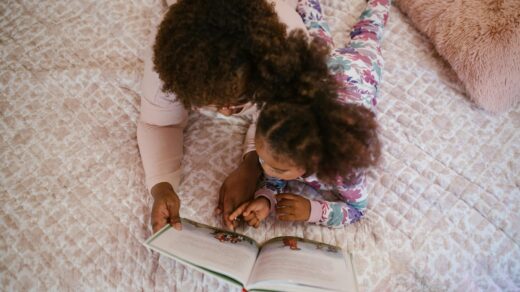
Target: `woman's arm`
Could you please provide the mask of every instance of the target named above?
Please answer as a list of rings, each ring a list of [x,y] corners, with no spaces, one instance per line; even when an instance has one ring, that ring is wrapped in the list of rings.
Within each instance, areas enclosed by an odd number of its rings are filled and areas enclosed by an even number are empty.
[[[179,184],[181,177],[181,162],[183,154],[183,128],[181,125],[161,126],[146,123],[139,120],[137,130],[137,138],[145,175],[146,186],[149,191],[157,184],[161,182],[166,182],[170,184],[174,190],[178,189]]]
[[[162,92],[162,84],[157,73],[153,70],[152,53],[152,47],[155,40],[155,32],[150,36],[148,47],[143,57],[144,61],[144,68],[143,79],[141,85],[141,101],[140,116],[137,131],[137,139],[145,173],[147,189],[151,190],[154,185],[161,182],[167,182],[176,190],[180,180],[180,164],[182,159],[183,135],[183,131],[188,115],[186,110],[180,102],[176,101],[174,94],[167,94]]]
[[[167,222],[180,229],[179,209],[181,203],[176,193],[181,177],[181,162],[183,154],[183,131],[187,118],[187,112],[181,104],[175,100],[175,96],[162,93],[162,84],[157,73],[153,69],[151,48],[156,34],[152,34],[149,47],[144,56],[144,73],[141,88],[141,103],[140,116],[137,127],[137,139],[144,170],[147,189],[154,198],[151,217],[152,225],[154,232],[163,227]]]
[[[151,221],[154,233],[168,223],[178,229],[181,228],[179,215],[180,201],[177,195],[177,191],[181,178],[181,162],[183,154],[183,129],[185,122],[185,111],[172,109],[164,111],[159,111],[155,114],[143,95],[142,99],[141,116],[137,128],[137,139],[145,174],[146,187],[154,199],[151,216]],[[160,119],[161,113],[168,117],[167,113],[171,115],[171,119]],[[174,119],[178,119],[180,123],[175,123]]]

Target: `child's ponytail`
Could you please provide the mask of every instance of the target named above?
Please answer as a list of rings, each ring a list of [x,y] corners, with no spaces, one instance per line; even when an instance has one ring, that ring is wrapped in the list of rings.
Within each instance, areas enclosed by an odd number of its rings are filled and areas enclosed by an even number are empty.
[[[255,68],[252,79],[257,83],[255,101],[260,104],[282,102],[298,104],[307,104],[319,95],[326,95],[337,92],[336,81],[330,76],[326,61],[329,55],[329,48],[318,39],[309,40],[302,30],[294,30],[282,40],[271,39],[269,43],[262,46],[260,41],[255,43]]]
[[[301,97],[298,103],[283,102],[266,104],[262,110],[257,123],[257,134],[267,141],[275,156],[288,159],[297,165],[305,168],[309,174],[314,172],[322,180],[333,183],[338,176],[346,176],[356,169],[369,167],[377,163],[380,153],[380,145],[377,134],[377,123],[374,114],[365,107],[353,104],[344,104],[335,99],[337,95],[329,96],[318,94],[304,101]]]
[[[335,181],[337,176],[346,176],[356,169],[363,168],[376,164],[380,155],[380,145],[377,134],[377,124],[374,114],[364,106],[340,102],[338,98],[339,85],[327,66],[328,48],[317,40],[310,42],[302,31],[289,34],[287,42],[281,42],[270,47],[270,53],[264,53],[265,58],[257,62],[259,79],[265,82],[257,92],[256,101],[263,105],[257,124],[257,134],[265,139],[276,156],[285,158],[306,169],[308,173],[316,173],[320,179],[331,182]]]
[[[316,118],[321,140],[321,158],[317,164],[316,171],[319,178],[329,182],[335,180],[337,176],[346,176],[354,170],[375,165],[380,157],[380,143],[378,137],[378,126],[374,113],[365,107],[359,105],[346,103],[341,103],[336,99],[325,99],[320,100],[313,108]]]

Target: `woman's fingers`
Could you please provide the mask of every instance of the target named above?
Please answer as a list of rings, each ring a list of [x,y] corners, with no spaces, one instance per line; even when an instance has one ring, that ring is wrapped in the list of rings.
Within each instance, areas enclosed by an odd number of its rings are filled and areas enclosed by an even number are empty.
[[[218,201],[217,206],[215,209],[216,214],[218,215],[222,214],[223,210],[223,202],[225,190],[225,186],[223,184],[219,190],[219,197]]]
[[[250,202],[245,202],[232,212],[229,216],[229,220],[233,221],[237,219],[237,217],[241,215],[244,211],[248,205],[249,203]]]
[[[294,214],[294,209],[293,207],[285,206],[277,206],[276,211],[277,216],[280,215],[287,215]]]
[[[295,215],[291,214],[279,214],[278,216],[277,214],[277,219],[283,221],[295,221],[296,219]]]
[[[152,226],[154,234],[158,231],[168,223],[168,216],[169,218],[168,210],[165,204],[160,205],[156,202],[154,202],[154,204],[152,208],[151,219]]]
[[[282,208],[293,207],[294,205],[294,201],[292,200],[283,199],[279,201],[278,200],[277,206],[276,204],[278,210],[278,208]]]
[[[179,215],[180,201],[176,200],[178,201],[170,201],[167,203],[167,207],[169,212],[169,222],[171,226],[178,230],[182,230],[182,226],[180,217]]]

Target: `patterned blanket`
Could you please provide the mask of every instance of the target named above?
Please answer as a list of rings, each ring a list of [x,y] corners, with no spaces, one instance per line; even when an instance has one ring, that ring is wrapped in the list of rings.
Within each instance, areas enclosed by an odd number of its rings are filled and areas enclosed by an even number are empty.
[[[141,163],[136,142],[136,123],[139,111],[139,85],[143,64],[140,56],[152,27],[158,23],[166,6],[158,0],[64,1],[0,0],[0,258],[0,286],[9,291],[44,290],[134,290],[229,291],[229,285],[174,261],[149,252],[141,243],[152,234],[149,222],[151,198],[146,194]],[[353,252],[361,291],[520,290],[520,107],[495,116],[476,108],[466,97],[449,67],[442,61],[426,38],[420,35],[397,9],[392,8],[383,47],[386,64],[378,112],[384,149],[382,163],[369,173],[370,199],[368,214],[363,222],[337,230],[302,224],[277,223],[269,220],[257,230],[246,228],[239,230],[259,240],[290,234],[339,245]],[[239,161],[243,136],[249,121],[235,118],[222,119],[193,114],[186,135],[181,215],[218,226],[221,221],[212,214],[221,182]],[[347,42],[348,31],[365,4],[363,0],[323,0],[324,12],[333,30],[336,43]]]

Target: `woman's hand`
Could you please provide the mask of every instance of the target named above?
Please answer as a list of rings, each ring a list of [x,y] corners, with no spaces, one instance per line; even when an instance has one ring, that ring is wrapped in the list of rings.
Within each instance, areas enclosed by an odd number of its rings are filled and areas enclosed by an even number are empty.
[[[249,226],[253,226],[254,228],[258,228],[261,222],[269,215],[270,207],[270,202],[266,197],[261,196],[249,202],[244,203],[237,208],[229,217],[229,220],[236,221],[237,217],[241,215],[246,222]]]
[[[276,209],[277,219],[284,221],[306,221],[310,218],[311,205],[309,200],[299,195],[288,193],[284,193],[276,195],[277,202]]]
[[[154,199],[151,215],[151,222],[154,234],[168,223],[173,227],[178,230],[182,229],[181,221],[179,215],[180,201],[177,195],[170,184],[166,182],[162,182],[157,184],[151,189],[151,193]]]
[[[256,152],[249,152],[237,169],[232,172],[225,180],[222,185],[219,194],[219,201],[216,210],[217,214],[222,214],[222,216],[225,226],[233,231],[238,224],[238,222],[229,219],[232,212],[239,206],[245,202],[250,201],[256,190],[257,181],[260,176],[261,171]]]

